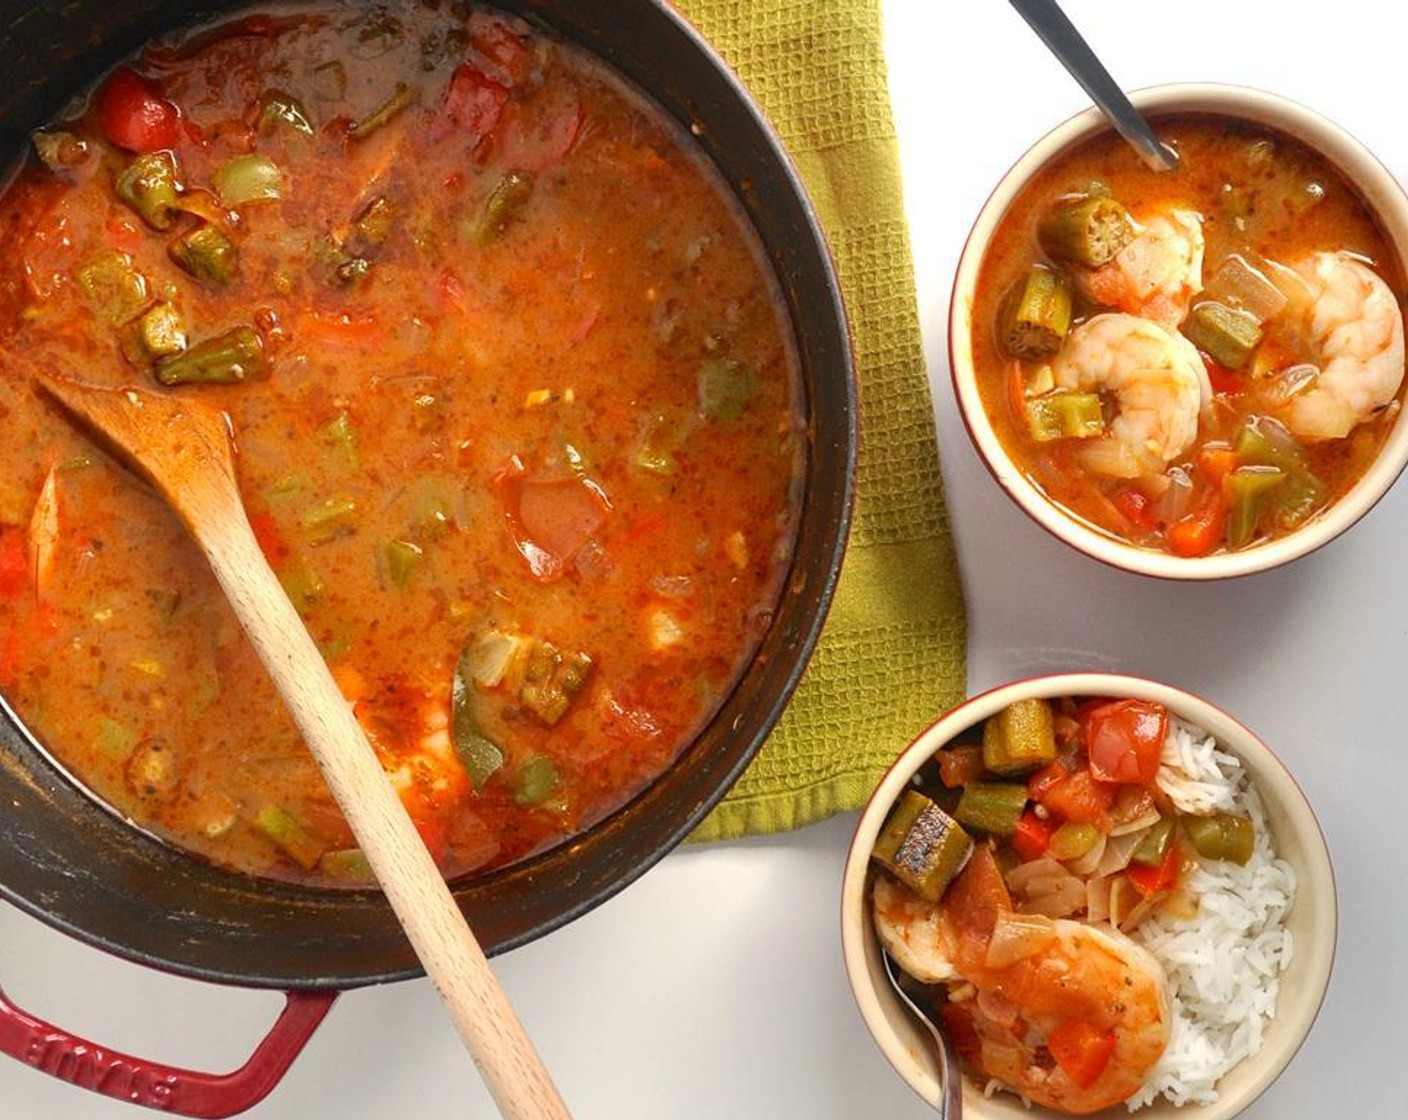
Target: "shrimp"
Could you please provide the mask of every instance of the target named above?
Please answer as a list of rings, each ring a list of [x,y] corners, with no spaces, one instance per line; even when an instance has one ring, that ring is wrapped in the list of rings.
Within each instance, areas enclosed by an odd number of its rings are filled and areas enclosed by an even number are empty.
[[[1395,398],[1405,373],[1405,349],[1402,313],[1393,292],[1374,271],[1347,253],[1320,251],[1295,267],[1310,288],[1310,297],[1302,312],[1304,329],[1318,352],[1319,373],[1309,388],[1293,397],[1284,412],[1287,425],[1296,435],[1313,440],[1341,438]]]
[[[980,849],[940,902],[929,902],[888,876],[877,876],[873,888],[873,921],[881,943],[907,973],[924,982],[949,984],[944,1020],[962,1056],[980,1076],[996,1080],[1031,1101],[1074,1114],[1092,1113],[1126,1100],[1138,1090],[1167,1047],[1172,1021],[1168,979],[1154,956],[1117,929],[1072,920],[1013,914],[990,849]]]
[[[878,876],[873,884],[872,897],[875,929],[885,949],[906,974],[924,983],[936,984],[959,980],[960,976],[944,947],[945,939],[940,927],[941,911],[938,905],[926,900],[888,876]]]
[[[1194,211],[1176,209],[1156,215],[1138,227],[1134,238],[1107,264],[1077,277],[1088,296],[1100,304],[1146,318],[1173,332],[1186,316],[1194,296],[1201,290],[1204,243],[1201,217]]]
[[[1050,929],[1041,948],[1000,968],[975,969],[968,977],[973,993],[953,1004],[953,1019],[969,1018],[977,1044],[971,1058],[978,1069],[1033,1101],[1074,1115],[1095,1112],[1125,1100],[1137,1092],[1168,1046],[1172,1020],[1168,980],[1156,957],[1114,927],[1097,926],[1068,919],[1040,919]],[[1103,1063],[1089,1049],[1105,1051]],[[1067,1045],[1087,1052],[1070,1054]]]
[[[1082,456],[1088,469],[1102,474],[1130,478],[1160,471],[1195,441],[1200,413],[1212,394],[1207,371],[1195,347],[1187,339],[1141,317],[1125,313],[1106,313],[1089,319],[1072,330],[1051,365],[1055,383],[1061,389],[1109,393],[1115,399],[1115,415],[1104,436],[1088,441]]]

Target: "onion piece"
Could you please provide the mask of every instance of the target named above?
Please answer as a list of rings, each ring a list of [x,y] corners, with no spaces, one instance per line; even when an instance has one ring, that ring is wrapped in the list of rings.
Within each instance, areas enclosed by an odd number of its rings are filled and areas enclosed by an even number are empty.
[[[1092,923],[1104,922],[1110,917],[1111,879],[1102,877],[1097,877],[1086,880],[1086,920]]]
[[[1096,870],[1102,876],[1112,875],[1124,869],[1129,863],[1133,853],[1142,839],[1142,834],[1132,833],[1121,836],[1110,836]]]
[[[1159,811],[1151,805],[1149,809],[1132,819],[1112,826],[1109,836],[1116,837],[1121,837],[1135,833],[1143,833],[1158,822],[1161,818]]]
[[[1055,860],[1044,858],[1014,868],[1006,877],[1007,884],[1014,897],[1021,900],[1024,913],[1043,915],[1054,918],[1067,917],[1080,911],[1085,906],[1085,887],[1083,882]]]
[[[216,169],[213,180],[222,205],[232,209],[251,202],[280,199],[284,192],[284,177],[278,166],[266,156],[252,153],[234,157]]]
[[[1039,914],[1016,914],[1004,911],[1000,913],[993,929],[985,955],[985,965],[989,968],[1002,968],[1040,952],[1055,942],[1057,936],[1053,920]]]

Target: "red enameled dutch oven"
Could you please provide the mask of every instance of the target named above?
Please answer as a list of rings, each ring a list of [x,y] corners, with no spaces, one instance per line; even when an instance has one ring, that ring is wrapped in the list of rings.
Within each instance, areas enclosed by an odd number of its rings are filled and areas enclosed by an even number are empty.
[[[735,77],[694,30],[661,0],[506,0],[501,5],[580,44],[623,72],[693,133],[737,193],[762,238],[790,310],[804,372],[810,451],[797,557],[774,622],[740,683],[702,735],[667,773],[627,806],[572,842],[517,865],[454,885],[454,893],[488,954],[523,944],[570,921],[629,884],[679,842],[719,800],[760,747],[797,683],[830,603],[850,523],[857,441],[856,396],[850,342],[835,273],[806,194],[772,130]],[[190,1116],[226,1116],[249,1108],[274,1087],[342,989],[420,976],[417,960],[380,893],[302,889],[232,874],[193,859],[138,831],[74,786],[5,708],[0,726],[0,895],[23,910],[90,945],[167,972],[225,984],[287,991],[288,1006],[245,1066],[221,1077],[155,1065],[76,1038],[19,1010],[0,996],[0,1050],[56,1076],[109,1095]],[[24,152],[29,133],[125,56],[156,35],[238,12],[244,5],[156,0],[70,0],[62,4],[0,0],[0,51],[9,72],[0,94],[0,161],[14,161]]]

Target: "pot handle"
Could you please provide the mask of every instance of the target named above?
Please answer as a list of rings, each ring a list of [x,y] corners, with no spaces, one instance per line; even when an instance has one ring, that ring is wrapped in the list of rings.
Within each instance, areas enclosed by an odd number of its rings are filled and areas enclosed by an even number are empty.
[[[338,997],[337,991],[287,991],[285,1008],[243,1067],[226,1074],[209,1074],[142,1060],[92,1043],[54,1027],[12,1004],[0,989],[0,1050],[36,1069],[90,1091],[170,1113],[213,1120],[238,1114],[262,1100],[279,1082]]]

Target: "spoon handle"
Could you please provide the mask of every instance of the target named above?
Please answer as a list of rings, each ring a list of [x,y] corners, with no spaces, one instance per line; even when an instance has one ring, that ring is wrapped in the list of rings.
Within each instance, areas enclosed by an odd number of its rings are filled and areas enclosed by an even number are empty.
[[[262,660],[278,686],[391,905],[457,1027],[502,1115],[510,1120],[568,1120],[570,1115],[453,897],[318,650],[257,546],[231,473],[212,470],[191,480],[183,493],[184,516]]]
[[[1158,139],[1055,0],[1009,0],[1013,6],[1110,120],[1117,132],[1134,147],[1153,170],[1166,171],[1177,169],[1178,157],[1174,151]]]

